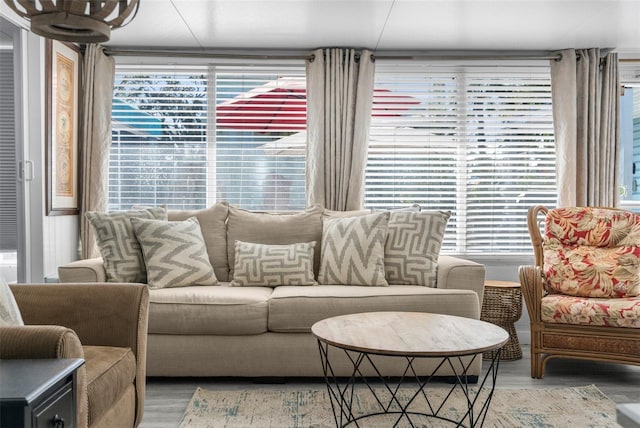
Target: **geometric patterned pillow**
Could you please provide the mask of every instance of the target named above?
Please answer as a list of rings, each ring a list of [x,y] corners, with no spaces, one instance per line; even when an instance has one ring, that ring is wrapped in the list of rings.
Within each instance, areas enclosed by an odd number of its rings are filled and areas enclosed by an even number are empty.
[[[316,242],[298,243],[286,245],[278,245],[251,243],[239,241],[235,241],[235,261],[234,274],[231,286],[308,286],[317,285],[313,272],[314,250]]]
[[[387,286],[388,282],[385,278],[384,253],[385,242],[387,237],[387,227],[389,212],[382,212],[364,216],[347,218],[325,218],[323,225],[321,263],[318,281],[321,284],[373,286]]]
[[[106,213],[96,212],[87,212],[86,217],[94,229],[98,246],[103,259],[108,282],[127,282],[146,283],[146,272],[142,253],[131,224],[131,218],[137,218],[167,220],[167,212],[165,207],[155,207],[150,208],[118,212],[110,212]]]
[[[404,212],[393,211],[390,215],[388,226],[388,236],[386,241],[384,258],[386,278],[390,284],[399,285],[419,285],[435,287],[437,276],[437,263],[446,226],[451,213],[442,211]]]
[[[150,288],[165,288],[198,285],[216,285],[217,281],[214,271],[209,259],[199,222],[196,217],[191,217],[184,221],[164,221],[133,218],[131,221],[137,238],[141,246],[146,265],[147,277],[147,282]]]

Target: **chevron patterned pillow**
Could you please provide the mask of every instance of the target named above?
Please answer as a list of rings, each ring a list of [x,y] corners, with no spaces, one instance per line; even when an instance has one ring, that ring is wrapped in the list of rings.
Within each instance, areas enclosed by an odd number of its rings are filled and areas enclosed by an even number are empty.
[[[235,241],[235,262],[233,279],[231,283],[232,286],[306,286],[317,285],[313,272],[314,248],[317,242],[298,243],[286,245],[272,245]]]
[[[86,216],[95,231],[97,244],[103,259],[108,282],[133,282],[146,283],[146,272],[142,253],[131,224],[131,218],[139,218],[167,220],[167,212],[164,206],[127,211],[103,213],[99,212],[87,212]]]
[[[389,283],[396,285],[420,285],[434,287],[436,283],[437,263],[446,226],[451,213],[442,211],[402,212],[397,211],[391,213],[388,225],[388,235],[385,247],[385,254],[384,259],[386,278]]]
[[[131,221],[137,238],[140,243],[146,265],[149,288],[162,288],[179,287],[195,285],[217,285],[217,279],[209,259],[199,222],[194,216],[183,221],[167,221],[132,219]]]
[[[378,286],[387,286],[384,268],[384,249],[387,236],[388,211],[363,216],[346,218],[333,218],[325,219],[323,226],[321,262],[318,280],[320,284]]]

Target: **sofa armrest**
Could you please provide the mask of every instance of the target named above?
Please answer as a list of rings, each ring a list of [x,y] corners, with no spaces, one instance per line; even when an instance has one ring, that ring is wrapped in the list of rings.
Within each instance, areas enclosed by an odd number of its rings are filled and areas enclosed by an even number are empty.
[[[58,267],[58,271],[59,281],[63,283],[107,282],[106,273],[102,258],[93,258],[91,259],[85,259],[72,262]]]
[[[463,289],[473,290],[478,295],[479,307],[479,312],[482,307],[485,277],[485,265],[471,261],[451,256],[440,255],[438,262],[438,266],[436,288]]]
[[[144,284],[101,283],[85,284],[14,284],[10,286],[20,310],[25,324],[50,324],[64,326],[74,330],[83,345],[123,347],[130,348],[136,357],[136,392],[137,398],[136,421],[140,421],[143,412],[146,375],[146,363],[149,295],[148,286]]]

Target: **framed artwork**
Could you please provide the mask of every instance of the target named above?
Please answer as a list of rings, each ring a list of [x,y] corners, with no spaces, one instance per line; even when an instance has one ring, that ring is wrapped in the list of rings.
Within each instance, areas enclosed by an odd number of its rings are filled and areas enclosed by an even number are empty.
[[[81,95],[80,91],[81,65],[81,55],[79,50],[75,45],[47,39],[45,53],[45,98],[46,112],[45,116],[46,160],[46,184],[47,190],[46,215],[77,215],[79,211],[78,188],[78,153],[80,137],[80,109]]]

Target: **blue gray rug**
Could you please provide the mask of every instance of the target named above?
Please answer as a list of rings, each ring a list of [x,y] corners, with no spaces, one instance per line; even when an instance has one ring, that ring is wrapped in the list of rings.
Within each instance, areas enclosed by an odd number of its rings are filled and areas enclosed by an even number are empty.
[[[279,390],[275,388],[266,390],[222,391],[209,391],[198,388],[190,402],[180,424],[179,428],[235,428],[248,427],[271,428],[323,428],[336,427],[326,388],[311,390]],[[615,420],[615,403],[609,399],[596,387],[592,385],[583,387],[544,389],[496,389],[483,427],[515,428],[522,427],[567,428],[613,428],[618,426]],[[354,402],[354,413],[369,412],[376,409],[378,405],[367,391],[359,390]],[[444,414],[455,418],[461,410],[466,411],[466,404],[462,394],[456,394],[446,405]],[[453,426],[434,419],[418,418],[411,421],[417,427],[437,427]],[[390,426],[394,423],[381,419],[359,420],[359,427],[377,427]],[[431,388],[429,394],[436,402],[446,394],[446,388]],[[402,389],[401,396],[410,398],[410,389]],[[396,425],[400,427],[411,426],[406,420]],[[426,402],[415,401],[416,410]]]

